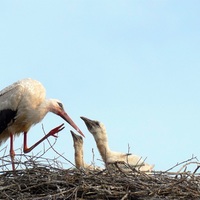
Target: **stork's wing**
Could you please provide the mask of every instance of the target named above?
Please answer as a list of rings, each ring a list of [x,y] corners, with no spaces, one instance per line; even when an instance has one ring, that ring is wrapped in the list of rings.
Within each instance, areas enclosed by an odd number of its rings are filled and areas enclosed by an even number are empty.
[[[0,92],[0,111],[5,110],[3,109],[17,110],[19,103],[24,92],[24,88],[23,85],[20,84],[20,82],[17,82],[7,87],[1,91]]]
[[[14,122],[17,111],[14,111],[9,109],[5,109],[1,111],[0,112],[0,134],[10,125]]]
[[[15,117],[17,114],[17,109],[20,102],[22,96],[24,92],[24,87],[19,83],[21,82],[17,82],[7,87],[1,91],[0,92],[0,134],[10,125],[14,122]]]

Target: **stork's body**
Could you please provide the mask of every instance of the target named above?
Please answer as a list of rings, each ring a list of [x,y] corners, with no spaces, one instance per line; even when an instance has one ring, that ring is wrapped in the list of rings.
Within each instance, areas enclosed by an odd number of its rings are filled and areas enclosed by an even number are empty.
[[[13,163],[14,156],[13,143],[13,135],[18,135],[22,132],[24,132],[24,152],[26,153],[30,151],[49,136],[53,136],[64,128],[63,125],[59,126],[52,130],[44,137],[34,145],[28,149],[27,144],[27,133],[32,125],[36,124],[42,120],[48,112],[52,112],[60,116],[81,134],[84,135],[82,133],[76,125],[70,118],[64,110],[61,102],[57,100],[53,99],[45,99],[46,94],[45,89],[41,83],[35,80],[31,79],[24,79],[17,82],[7,87],[0,92],[0,146],[4,142],[10,137],[11,141],[10,146],[10,152]],[[14,163],[13,168],[14,170]]]
[[[88,129],[92,135],[93,135],[96,142],[97,147],[103,160],[106,165],[115,163],[119,162],[123,162],[135,167],[141,171],[150,171],[152,170],[154,166],[148,164],[143,161],[140,157],[136,155],[123,153],[112,151],[110,149],[108,144],[108,140],[105,126],[100,122],[99,121],[91,120],[87,118],[83,117],[80,118],[85,122],[85,123]]]

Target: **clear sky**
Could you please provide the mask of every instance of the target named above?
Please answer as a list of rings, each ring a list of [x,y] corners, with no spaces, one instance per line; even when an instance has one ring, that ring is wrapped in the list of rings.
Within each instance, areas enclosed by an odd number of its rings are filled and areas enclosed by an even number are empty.
[[[94,149],[96,165],[101,165],[100,158],[93,138],[79,116],[83,116],[103,122],[106,126],[111,150],[126,152],[130,146],[130,152],[147,158],[147,162],[155,165],[155,170],[165,170],[177,163],[188,159],[193,155],[200,159],[199,141],[200,137],[200,37],[200,1],[196,0],[189,1],[167,0],[151,0],[79,1],[56,1],[48,0],[38,1],[15,0],[8,1],[2,0],[0,4],[0,68],[1,74],[0,89],[22,78],[30,77],[43,83],[47,91],[47,97],[60,99],[63,103],[67,112],[85,134],[84,145],[85,160],[88,164],[92,159],[92,148]],[[70,133],[71,127],[65,122],[65,129],[60,133],[54,148],[68,159],[74,163],[74,154],[72,138]],[[33,127],[29,133],[29,146],[43,136],[42,123],[47,133],[51,129],[63,123],[62,119],[52,114],[48,114],[42,122]],[[22,146],[22,134],[15,142],[15,150]],[[45,156],[51,158],[57,157],[53,150],[49,150]],[[32,151],[34,155],[45,148],[41,145]],[[0,147],[9,146],[9,141]],[[54,137],[49,140],[54,143]],[[46,141],[44,146],[49,147]],[[68,162],[67,167],[72,167]]]

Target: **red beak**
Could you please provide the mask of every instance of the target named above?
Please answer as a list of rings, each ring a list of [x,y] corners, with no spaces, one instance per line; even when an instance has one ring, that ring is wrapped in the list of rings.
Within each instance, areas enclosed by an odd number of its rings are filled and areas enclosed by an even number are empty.
[[[67,122],[79,133],[84,137],[85,137],[83,133],[82,132],[78,127],[68,115],[64,110],[63,112],[58,114]]]

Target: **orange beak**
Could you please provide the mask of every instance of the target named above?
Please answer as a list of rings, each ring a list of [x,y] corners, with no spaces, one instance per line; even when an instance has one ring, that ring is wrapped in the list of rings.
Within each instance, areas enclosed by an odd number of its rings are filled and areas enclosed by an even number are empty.
[[[65,111],[62,111],[62,113],[59,113],[59,117],[60,116],[67,122],[79,133],[84,137],[85,137],[83,133],[82,132],[78,127],[68,115]]]

